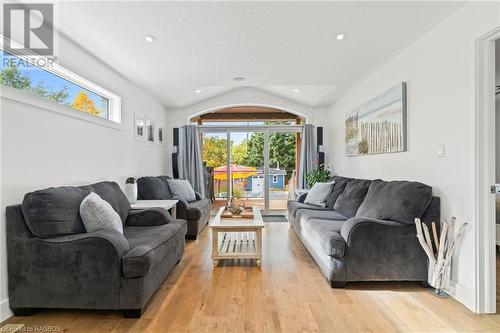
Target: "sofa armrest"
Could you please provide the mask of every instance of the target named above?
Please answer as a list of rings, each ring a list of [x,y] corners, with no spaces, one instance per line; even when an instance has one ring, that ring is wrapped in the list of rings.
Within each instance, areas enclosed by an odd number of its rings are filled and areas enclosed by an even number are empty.
[[[176,215],[177,218],[186,220],[191,221],[198,220],[200,219],[202,214],[200,210],[199,209],[194,207],[190,207],[189,203],[180,198],[181,197],[174,196],[173,199],[178,200],[177,206]]]
[[[67,246],[68,248],[76,246],[81,243],[92,243],[109,249],[109,251],[114,250],[119,260],[126,253],[128,252],[130,248],[128,242],[120,232],[113,230],[98,230],[93,232],[64,236],[60,237],[43,239],[39,238],[33,238],[40,242],[60,246],[62,247]]]
[[[355,280],[403,280],[426,281],[428,262],[426,254],[420,245],[416,236],[416,230],[414,225],[398,222],[360,217],[353,217],[345,222],[341,229],[341,235],[346,243],[346,255],[348,259],[348,279]]]
[[[187,211],[189,207],[187,201],[184,200],[178,196],[173,195],[172,199],[177,200],[178,200],[178,202],[176,206],[176,218],[183,219],[187,219]]]
[[[121,263],[123,255],[129,251],[129,244],[122,234],[113,230],[101,230],[95,232],[78,234],[46,239],[37,238],[11,239],[7,243],[8,253],[8,282],[11,307],[61,307],[84,308],[117,308],[120,294],[120,281],[122,277]]]
[[[302,193],[297,197],[296,201],[301,202],[299,203],[304,203],[307,196],[307,191],[306,193]]]
[[[195,195],[196,201],[202,200],[204,198],[200,192],[195,191]]]
[[[128,226],[134,226],[138,227],[143,226],[155,226],[167,224],[171,222],[171,217],[169,213],[165,209],[159,208],[148,208],[150,209],[138,210],[132,210],[130,211],[125,223]]]
[[[381,232],[385,231],[389,232],[396,231],[398,227],[402,231],[412,233],[416,240],[416,235],[414,226],[399,222],[384,220],[362,217],[354,217],[347,220],[343,225],[341,229],[341,235],[348,245],[353,242],[358,241],[370,241],[373,237],[373,231]]]

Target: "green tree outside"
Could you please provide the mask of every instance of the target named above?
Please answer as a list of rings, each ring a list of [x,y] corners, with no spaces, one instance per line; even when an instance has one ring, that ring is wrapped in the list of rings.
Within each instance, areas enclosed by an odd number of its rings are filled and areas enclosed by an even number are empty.
[[[64,87],[62,90],[54,91],[47,87],[43,81],[38,82],[37,84],[33,84],[30,77],[27,75],[22,73],[17,66],[10,66],[3,68],[0,72],[0,84],[14,88],[20,90],[25,91],[33,95],[39,96],[44,98],[50,100],[63,104],[67,104],[66,100],[69,96],[68,87]]]
[[[295,168],[296,150],[296,133],[272,133],[270,136],[270,167],[283,169],[287,171],[286,180],[290,178],[292,173]],[[253,132],[248,140],[246,139],[238,144],[232,144],[231,151],[231,159],[232,163],[244,166],[255,167],[263,167],[264,163],[264,134],[261,132]],[[226,165],[227,161],[227,149],[226,144],[227,140],[225,138],[209,137],[205,137],[203,144],[203,160],[208,166],[217,167]]]

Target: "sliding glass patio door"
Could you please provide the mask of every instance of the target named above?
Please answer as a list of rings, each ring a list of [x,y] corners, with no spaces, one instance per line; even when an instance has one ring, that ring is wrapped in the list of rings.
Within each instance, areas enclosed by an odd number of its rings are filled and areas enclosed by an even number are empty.
[[[213,187],[212,198],[216,203],[224,204],[228,199],[229,187],[228,187],[226,166],[228,158],[227,150],[228,136],[227,131],[216,131],[214,132],[210,132],[202,133],[202,159],[208,167],[212,168],[212,180]]]
[[[298,133],[294,132],[280,130],[280,131],[270,129],[269,138],[269,210],[275,210],[286,211],[287,207],[287,203],[288,193],[290,186],[295,185],[296,179],[296,173],[298,161],[297,138]]]
[[[246,207],[258,207],[262,210],[265,210],[265,181],[264,158],[264,131],[229,131],[230,145],[230,163],[231,197],[235,200],[245,204]]]
[[[296,135],[300,130],[300,126],[229,126],[225,128],[208,126],[200,127],[203,138],[203,161],[209,166],[214,168],[213,176],[215,204],[219,206],[225,205],[233,199],[245,203],[245,206],[258,207],[263,211],[276,210],[286,210],[287,196],[290,184],[295,181],[292,177],[293,172],[296,168],[297,154]]]

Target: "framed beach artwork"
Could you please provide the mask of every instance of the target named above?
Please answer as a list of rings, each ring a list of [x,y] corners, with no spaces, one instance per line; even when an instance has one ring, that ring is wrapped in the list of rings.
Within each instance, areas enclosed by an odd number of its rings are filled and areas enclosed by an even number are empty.
[[[135,116],[134,135],[135,139],[141,141],[145,140],[146,135],[145,122],[145,116],[143,115],[136,114]]]
[[[354,156],[400,152],[407,151],[407,128],[406,124],[407,118],[406,87],[406,83],[402,82],[396,86],[358,107],[346,114],[345,123],[345,144],[346,156]]]
[[[155,135],[156,127],[155,123],[151,118],[147,117],[146,118],[146,139],[148,143],[155,143]]]

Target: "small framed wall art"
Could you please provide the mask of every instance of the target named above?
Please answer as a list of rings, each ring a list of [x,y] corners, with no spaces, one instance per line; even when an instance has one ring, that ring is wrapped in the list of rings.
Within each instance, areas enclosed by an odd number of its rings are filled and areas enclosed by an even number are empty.
[[[149,117],[146,117],[146,139],[148,143],[155,143],[156,139],[155,137],[156,125],[154,121]]]
[[[145,119],[145,115],[135,114],[134,132],[134,136],[136,140],[140,141],[144,141],[146,137]]]

